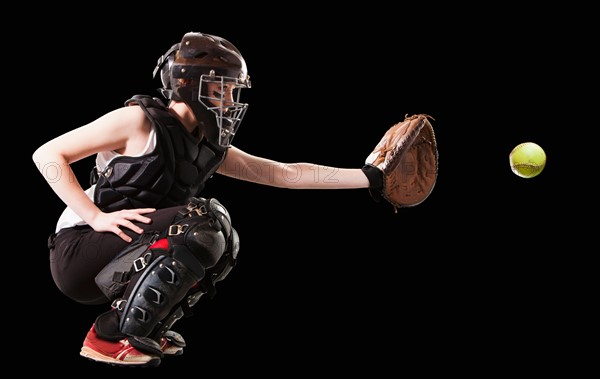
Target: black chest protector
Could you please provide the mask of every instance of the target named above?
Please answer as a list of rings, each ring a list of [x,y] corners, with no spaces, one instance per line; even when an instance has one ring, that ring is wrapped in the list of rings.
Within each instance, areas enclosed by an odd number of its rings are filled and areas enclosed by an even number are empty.
[[[94,197],[94,201],[102,211],[114,211],[124,209],[152,207],[161,208],[186,204],[189,198],[198,196],[204,187],[206,180],[211,177],[224,160],[227,149],[211,143],[204,138],[200,142],[189,134],[182,124],[168,112],[166,107],[159,99],[144,95],[135,95],[124,104],[136,103],[142,108],[155,127],[157,139],[156,148],[148,154],[136,157],[122,156],[115,157],[101,173],[95,167],[91,174],[90,183],[96,185]]]

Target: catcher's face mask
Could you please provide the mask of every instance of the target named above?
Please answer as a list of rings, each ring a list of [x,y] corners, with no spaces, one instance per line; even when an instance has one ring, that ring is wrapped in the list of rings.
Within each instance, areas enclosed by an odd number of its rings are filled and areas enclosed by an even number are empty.
[[[248,87],[247,81],[241,81],[236,78],[231,78],[220,76],[211,75],[202,75],[200,81],[198,95],[198,101],[202,104],[210,111],[214,113],[219,131],[218,143],[224,147],[230,146],[232,140],[247,110],[248,104],[240,102],[240,97],[241,89]]]

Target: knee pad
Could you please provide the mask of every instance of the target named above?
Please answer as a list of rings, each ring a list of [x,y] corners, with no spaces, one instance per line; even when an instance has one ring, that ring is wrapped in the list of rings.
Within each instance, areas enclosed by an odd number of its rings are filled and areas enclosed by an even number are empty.
[[[172,256],[183,263],[193,271],[200,277],[204,277],[205,270],[214,266],[218,261],[227,248],[227,244],[231,231],[231,227],[228,221],[224,222],[214,217],[206,217],[208,213],[204,215],[198,215],[183,219],[171,225],[169,228],[167,237]]]
[[[173,312],[199,298],[204,292],[203,280],[211,278],[216,268],[220,267],[223,257],[231,257],[233,250],[237,256],[238,237],[231,225],[231,219],[226,209],[215,199],[193,198],[189,205],[180,212],[173,223],[148,250],[132,269],[134,272],[122,297],[113,302],[119,321],[118,330],[125,335],[140,337],[156,336],[156,329],[167,330],[164,325],[171,324],[181,316],[179,311]],[[171,320],[167,323],[162,322],[167,318]]]
[[[206,278],[202,282],[207,289],[208,293],[214,296],[214,284],[224,279],[230,272],[237,263],[237,256],[239,249],[239,236],[236,230],[232,228],[230,243],[228,243],[228,248],[224,253],[216,264],[211,268],[207,272]]]

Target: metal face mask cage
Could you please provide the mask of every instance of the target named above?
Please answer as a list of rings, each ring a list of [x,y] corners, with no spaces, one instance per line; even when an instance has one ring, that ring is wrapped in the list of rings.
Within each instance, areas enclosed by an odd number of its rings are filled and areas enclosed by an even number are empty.
[[[217,126],[219,130],[219,145],[223,147],[229,147],[245,114],[248,107],[248,103],[240,103],[241,88],[250,88],[249,76],[243,79],[220,76],[216,76],[212,69],[209,75],[201,74],[198,95],[198,101],[204,105],[209,110],[215,114]],[[233,95],[231,100],[226,99],[227,91],[229,86],[233,86]],[[216,84],[216,90],[209,91],[208,84]]]

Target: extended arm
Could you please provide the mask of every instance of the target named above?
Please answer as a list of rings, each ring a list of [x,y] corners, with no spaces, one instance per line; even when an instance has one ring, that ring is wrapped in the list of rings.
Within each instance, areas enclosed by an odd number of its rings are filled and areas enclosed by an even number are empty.
[[[235,147],[230,147],[225,160],[218,170],[219,173],[230,177],[265,185],[276,187],[294,189],[342,189],[369,188],[369,182],[361,168],[339,168],[304,162],[296,163],[283,163],[251,155]]]

